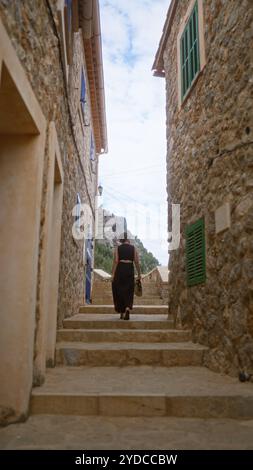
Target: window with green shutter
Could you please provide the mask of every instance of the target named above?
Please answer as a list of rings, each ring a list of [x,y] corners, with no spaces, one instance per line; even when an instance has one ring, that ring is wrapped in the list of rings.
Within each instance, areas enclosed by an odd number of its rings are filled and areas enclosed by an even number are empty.
[[[187,278],[187,282],[188,286],[193,286],[199,284],[204,283],[206,279],[206,270],[205,247],[205,225],[203,218],[186,228],[186,258]]]
[[[180,41],[181,69],[182,100],[183,100],[200,70],[200,63],[199,40],[198,13],[198,1],[196,1],[195,5],[185,28]]]

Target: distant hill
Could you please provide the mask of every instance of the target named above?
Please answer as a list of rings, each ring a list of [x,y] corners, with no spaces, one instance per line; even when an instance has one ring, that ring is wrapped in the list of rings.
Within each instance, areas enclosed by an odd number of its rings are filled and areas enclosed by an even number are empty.
[[[156,267],[160,265],[159,261],[155,258],[153,254],[146,249],[140,239],[136,238],[138,237],[136,235],[134,244],[138,250],[140,257],[141,270],[142,274],[145,274],[149,272]]]
[[[94,267],[97,269],[102,269],[110,274],[112,270],[113,254],[114,248],[110,242],[96,240],[95,247],[95,256]],[[136,236],[134,239],[134,244],[138,250],[140,257],[140,262],[142,275],[147,273],[159,265],[160,265],[159,261],[153,256],[153,254],[146,249],[141,241]]]

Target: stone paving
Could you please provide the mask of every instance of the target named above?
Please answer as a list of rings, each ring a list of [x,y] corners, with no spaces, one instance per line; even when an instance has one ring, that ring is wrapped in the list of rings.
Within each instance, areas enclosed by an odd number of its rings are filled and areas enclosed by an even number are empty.
[[[164,449],[168,450],[193,449],[202,450],[219,449],[253,449],[253,420],[246,421],[223,419],[208,419],[162,418],[119,418],[67,416],[38,415],[30,417],[26,423],[13,425],[0,429],[0,449],[47,449],[108,450],[112,449],[119,450],[143,450]]]

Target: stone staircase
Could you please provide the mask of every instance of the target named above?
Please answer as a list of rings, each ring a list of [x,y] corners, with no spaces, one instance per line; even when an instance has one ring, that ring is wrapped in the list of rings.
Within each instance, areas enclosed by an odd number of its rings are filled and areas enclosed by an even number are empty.
[[[154,282],[144,281],[142,282],[143,292],[142,297],[135,297],[135,305],[158,305],[156,306],[163,305],[168,306],[168,299],[162,296],[158,288]],[[92,300],[95,305],[112,305],[113,301],[111,289],[111,282],[107,280],[102,281],[100,280],[95,280],[94,283],[92,296]]]
[[[129,321],[119,320],[119,315],[113,314],[111,306],[91,306],[80,307],[80,313],[64,321],[63,329],[59,330],[57,334],[56,359],[56,368],[48,370],[45,384],[41,387],[33,389],[31,401],[31,414],[41,414],[120,417],[142,417],[153,416],[195,418],[253,418],[253,388],[251,384],[241,384],[236,379],[216,374],[207,369],[203,365],[206,348],[192,343],[190,331],[173,329],[172,319],[168,319],[164,306],[137,306]]]
[[[139,304],[135,305],[134,310],[135,314],[142,315],[159,315],[163,314],[166,315],[167,320],[168,306],[164,305],[154,305],[153,303],[148,305],[143,305]],[[114,306],[111,304],[102,304],[100,305],[88,305],[81,307],[80,308],[80,313],[87,314],[102,314],[100,315],[109,314],[114,314],[114,318],[118,318],[115,314]]]

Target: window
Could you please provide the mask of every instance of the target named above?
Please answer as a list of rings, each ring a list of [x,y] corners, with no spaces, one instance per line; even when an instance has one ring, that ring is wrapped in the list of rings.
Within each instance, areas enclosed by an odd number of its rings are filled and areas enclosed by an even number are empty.
[[[191,13],[180,40],[180,49],[181,71],[181,97],[182,101],[191,87],[192,84],[198,74],[200,70],[200,50],[199,37],[198,4],[197,0]]]
[[[93,134],[91,134],[90,150],[90,160],[93,161],[95,160],[95,150],[94,141]]]
[[[88,102],[87,90],[85,73],[83,68],[81,68],[81,72],[80,93],[80,102],[79,113],[81,121],[83,127],[90,127],[90,112]],[[83,128],[83,132],[84,132],[84,128]]]
[[[70,65],[71,60],[71,56],[72,38],[72,31],[73,33],[72,24],[72,0],[65,0],[64,14],[65,24],[65,32],[66,42],[67,56],[68,62]]]
[[[203,218],[186,228],[186,257],[187,279],[187,283],[189,287],[199,284],[204,283],[206,279],[206,271],[205,248],[205,224]]]
[[[81,199],[79,193],[77,193],[77,198],[76,203],[77,207],[76,216],[76,222],[78,222],[78,229],[80,233],[81,229]]]
[[[81,78],[81,95],[80,99],[82,111],[83,117],[84,120],[85,114],[85,106],[86,90],[86,86],[84,74],[83,70],[82,69]]]
[[[67,21],[69,29],[71,29],[72,17],[72,0],[65,0],[65,5],[67,12]]]

